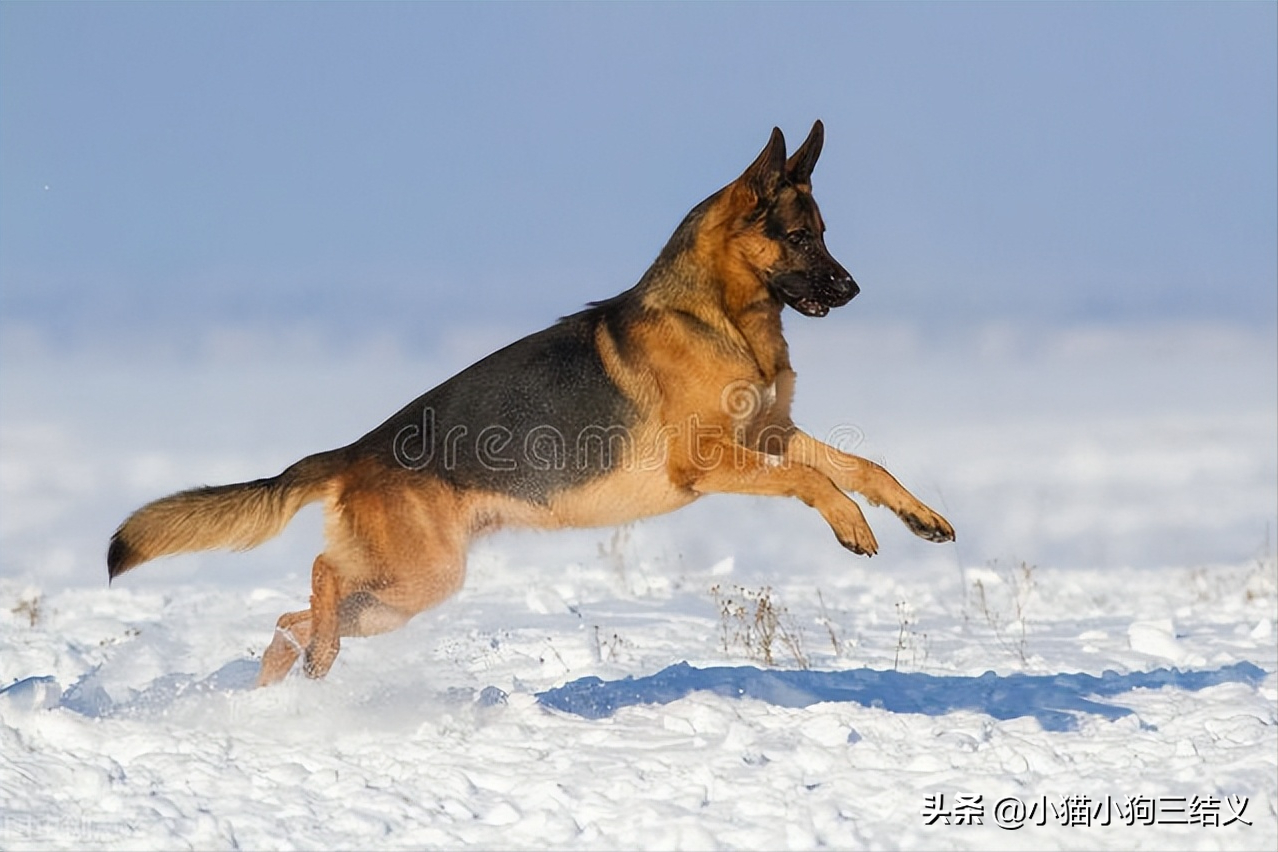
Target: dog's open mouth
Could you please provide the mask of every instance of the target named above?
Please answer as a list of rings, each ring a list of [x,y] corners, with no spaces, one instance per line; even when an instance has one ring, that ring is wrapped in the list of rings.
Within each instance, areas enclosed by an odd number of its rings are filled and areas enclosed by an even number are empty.
[[[816,317],[823,317],[829,313],[830,306],[823,303],[811,297],[793,300],[790,305],[805,316]]]
[[[805,316],[814,317],[825,317],[831,309],[843,306],[860,291],[855,282],[850,279],[827,282],[811,282],[799,276],[782,276],[771,282],[772,290],[784,303]]]

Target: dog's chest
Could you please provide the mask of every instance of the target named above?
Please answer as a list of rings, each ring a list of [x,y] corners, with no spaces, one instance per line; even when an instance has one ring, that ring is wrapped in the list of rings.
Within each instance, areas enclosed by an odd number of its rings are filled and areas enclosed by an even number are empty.
[[[730,419],[734,432],[751,434],[770,426],[788,424],[792,384],[784,374],[771,381],[756,381],[740,380],[726,386],[721,396],[721,410]]]

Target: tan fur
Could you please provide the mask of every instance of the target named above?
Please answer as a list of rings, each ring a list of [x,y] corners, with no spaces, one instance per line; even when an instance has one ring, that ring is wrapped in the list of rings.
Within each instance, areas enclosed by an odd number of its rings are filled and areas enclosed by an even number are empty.
[[[218,548],[241,550],[252,548],[277,535],[302,506],[321,498],[329,489],[328,478],[334,464],[331,452],[309,457],[292,466],[278,477],[247,483],[191,489],[156,500],[137,510],[117,529],[112,542],[112,578],[142,563],[165,555]]]

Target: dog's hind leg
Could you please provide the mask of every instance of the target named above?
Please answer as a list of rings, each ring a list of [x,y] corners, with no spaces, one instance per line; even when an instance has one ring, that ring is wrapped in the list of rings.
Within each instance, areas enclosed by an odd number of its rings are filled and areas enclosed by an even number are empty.
[[[364,637],[392,631],[402,626],[415,615],[447,598],[459,587],[464,573],[464,557],[459,553],[429,565],[409,566],[395,574],[400,578],[392,584],[373,589],[360,589],[344,594],[338,573],[324,556],[317,557],[313,574],[313,590],[310,609],[284,614],[277,622],[275,636],[263,655],[257,686],[266,686],[283,679],[292,669],[299,657],[304,655],[303,670],[309,678],[323,678],[340,652],[340,637]],[[446,556],[436,550],[435,557]]]
[[[309,626],[310,637],[305,647],[303,665],[305,674],[312,678],[322,678],[328,673],[340,650],[340,637],[367,637],[398,629],[418,613],[444,600],[459,588],[464,574],[464,562],[461,554],[449,555],[441,553],[438,548],[423,547],[423,554],[408,564],[382,566],[382,576],[388,578],[371,587],[349,590],[342,587],[340,575],[322,554],[315,562]]]
[[[311,610],[306,610],[288,613],[279,618],[273,639],[262,656],[261,667],[257,681],[259,687],[269,685],[278,681],[286,676],[310,640],[311,630]]]
[[[311,617],[311,634],[306,647],[303,664],[306,675],[312,678],[322,678],[328,673],[340,649],[339,606],[343,593],[339,585],[340,575],[323,553],[314,562],[312,574]]]
[[[257,685],[264,686],[278,681],[287,675],[300,655],[305,654],[304,666],[309,677],[323,677],[340,650],[337,615],[340,590],[337,573],[322,553],[313,564],[311,607],[305,610],[285,614],[278,619],[274,638],[263,655]]]
[[[304,660],[308,677],[324,677],[338,652],[341,637],[365,637],[396,630],[420,612],[435,605],[455,593],[463,584],[469,525],[449,489],[430,485],[391,489],[374,482],[373,487],[353,487],[339,497],[338,508],[327,529],[329,548],[317,561],[313,578],[312,631]]]
[[[328,525],[329,547],[313,562],[311,608],[280,617],[273,641],[264,654],[258,684],[266,686],[285,677],[301,655],[306,676],[320,679],[327,674],[340,651],[341,638],[371,636],[399,628],[418,613],[444,600],[460,588],[464,575],[468,525],[443,489],[409,489],[353,488],[342,495]]]
[[[340,636],[367,637],[398,629],[417,614],[438,604],[454,593],[460,587],[464,574],[464,557],[460,554],[449,556],[436,551],[430,555],[434,558],[403,566],[395,572],[396,580],[390,585],[356,591],[343,599],[338,608]]]

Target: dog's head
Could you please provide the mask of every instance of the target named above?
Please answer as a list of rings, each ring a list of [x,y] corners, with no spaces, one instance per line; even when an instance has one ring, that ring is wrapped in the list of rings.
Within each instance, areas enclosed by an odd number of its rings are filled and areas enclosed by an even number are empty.
[[[739,178],[727,187],[722,199],[735,258],[746,266],[772,298],[808,316],[820,317],[850,301],[860,289],[846,269],[831,256],[824,243],[824,223],[811,191],[811,175],[823,145],[823,125],[818,119],[804,143],[787,159],[784,138],[779,128],[774,128],[767,146]]]

